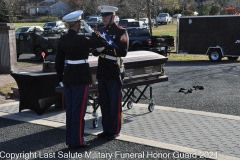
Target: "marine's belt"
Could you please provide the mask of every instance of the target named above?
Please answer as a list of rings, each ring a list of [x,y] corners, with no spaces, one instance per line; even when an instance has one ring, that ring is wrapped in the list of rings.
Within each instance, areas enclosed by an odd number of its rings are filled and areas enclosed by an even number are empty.
[[[112,60],[115,60],[116,62],[117,58],[118,57],[110,56],[105,54],[101,54],[100,57]]]
[[[88,59],[84,59],[82,60],[65,60],[65,63],[68,64],[81,64],[88,63]]]

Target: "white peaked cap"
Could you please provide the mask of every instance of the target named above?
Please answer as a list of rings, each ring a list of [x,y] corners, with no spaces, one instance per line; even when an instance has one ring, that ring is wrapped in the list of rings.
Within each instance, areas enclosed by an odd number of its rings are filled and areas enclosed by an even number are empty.
[[[113,6],[102,5],[104,6],[98,6],[98,8],[101,12],[102,13],[115,13],[113,12],[118,11],[118,8]]]
[[[72,12],[66,15],[62,18],[62,20],[68,22],[72,22],[79,21],[81,18],[81,16],[83,12],[82,10],[79,10]]]

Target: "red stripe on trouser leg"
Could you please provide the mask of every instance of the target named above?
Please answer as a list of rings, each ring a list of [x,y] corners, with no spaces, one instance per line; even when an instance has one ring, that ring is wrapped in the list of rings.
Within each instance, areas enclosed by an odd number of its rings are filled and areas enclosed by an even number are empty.
[[[120,125],[121,121],[120,122],[121,118],[121,107],[120,109],[121,105],[121,95],[120,94],[121,90],[119,90],[118,95],[118,102],[117,111],[118,109],[117,116],[117,123],[116,134],[119,134],[120,130],[120,127],[121,123]]]
[[[80,124],[79,130],[80,128],[79,133],[79,137],[80,135],[79,141],[80,139],[80,144],[81,146],[83,142],[82,141],[82,136],[83,138],[82,131],[82,119],[84,118],[82,118],[84,114],[84,110],[85,106],[87,93],[88,87],[88,85],[86,85],[83,98],[82,104],[80,112],[80,121],[79,126]]]

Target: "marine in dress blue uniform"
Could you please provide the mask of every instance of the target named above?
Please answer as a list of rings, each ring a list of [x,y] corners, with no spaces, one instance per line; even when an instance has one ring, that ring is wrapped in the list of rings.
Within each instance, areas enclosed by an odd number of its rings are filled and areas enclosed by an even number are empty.
[[[107,47],[98,48],[92,51],[94,56],[99,56],[98,63],[97,73],[96,77],[98,80],[98,84],[99,102],[101,110],[102,115],[102,119],[103,133],[98,134],[98,138],[114,139],[119,135],[121,128],[121,114],[122,110],[121,99],[122,95],[121,88],[122,87],[121,80],[119,76],[119,68],[116,61],[118,57],[125,57],[127,54],[129,42],[128,35],[125,29],[117,25],[114,21],[115,16],[115,12],[118,8],[111,6],[99,6],[98,9],[101,10],[101,14],[104,26],[104,27],[99,29],[99,31],[104,38],[106,38],[109,44]]]
[[[81,24],[80,20],[83,11],[79,10],[71,13],[63,17],[63,19],[69,27],[68,33],[67,33],[60,38],[58,46],[58,50],[55,61],[55,66],[59,81],[63,85],[66,104],[66,144],[70,148],[75,148],[84,147],[88,146],[83,137],[84,133],[85,119],[84,121],[88,99],[89,86],[92,82],[92,78],[88,62],[88,59],[90,48],[103,47],[107,46],[108,44],[106,40],[94,32],[92,32],[92,36],[87,37],[83,35],[78,35],[77,33],[80,28]],[[89,27],[86,23],[84,23],[84,27]]]

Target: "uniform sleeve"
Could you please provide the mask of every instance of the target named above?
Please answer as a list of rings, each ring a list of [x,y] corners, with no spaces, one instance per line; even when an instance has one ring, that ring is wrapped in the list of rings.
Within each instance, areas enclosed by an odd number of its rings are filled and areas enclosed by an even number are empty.
[[[118,57],[125,57],[127,55],[129,43],[129,39],[127,31],[125,29],[121,29],[117,35],[118,35],[116,40],[115,42],[118,47],[119,48],[110,48],[107,50],[113,50],[113,52],[110,52],[110,55]]]
[[[92,49],[92,55],[97,56],[98,56],[102,53],[100,52],[98,52],[95,48],[93,51]]]
[[[57,73],[58,81],[61,82],[62,82],[63,78],[64,64],[65,58],[65,54],[63,50],[61,44],[62,46],[62,40],[61,37],[58,44],[58,48],[55,60],[55,68]]]

